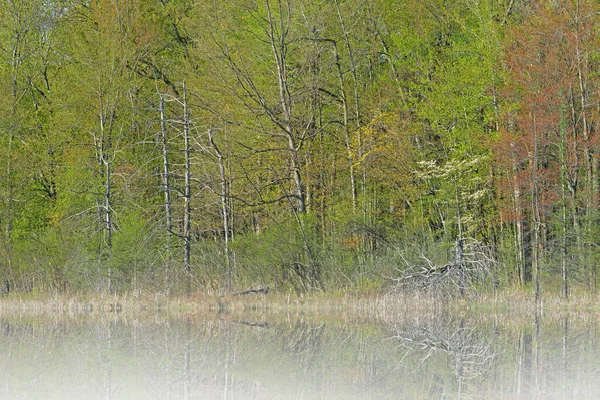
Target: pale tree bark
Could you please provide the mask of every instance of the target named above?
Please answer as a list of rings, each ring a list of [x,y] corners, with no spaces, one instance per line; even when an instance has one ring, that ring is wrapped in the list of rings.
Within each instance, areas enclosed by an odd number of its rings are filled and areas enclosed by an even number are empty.
[[[455,197],[457,213],[458,235],[456,242],[455,260],[455,264],[458,269],[458,288],[460,297],[464,297],[466,289],[466,275],[464,257],[463,231],[462,222],[461,204],[460,202],[458,190],[458,181],[455,188]]]
[[[524,287],[526,276],[526,272],[524,248],[524,234],[523,219],[521,203],[521,190],[516,173],[516,168],[513,166],[513,196],[515,219],[515,233],[514,237],[515,241],[515,251],[517,274],[518,281],[520,287]]]
[[[220,195],[221,207],[224,235],[224,246],[225,262],[227,274],[227,289],[230,293],[232,284],[232,275],[229,243],[230,239],[229,213],[228,200],[228,184],[227,180],[223,154],[217,145],[214,140],[212,129],[208,129],[208,134],[210,143],[216,154],[219,167],[220,182],[221,190]]]
[[[578,0],[575,4],[576,9],[573,21],[575,32],[575,52],[577,72],[577,78],[579,93],[579,102],[580,114],[579,119],[581,120],[583,137],[583,158],[587,191],[584,203],[584,212],[586,219],[584,229],[588,235],[591,235],[593,230],[592,215],[597,205],[597,200],[599,195],[598,188],[598,181],[596,176],[597,168],[597,159],[592,148],[591,139],[592,124],[588,120],[589,97],[588,78],[590,71],[590,54],[581,47],[587,45],[583,41],[586,36],[586,32],[582,32],[580,1]],[[595,289],[596,281],[596,266],[595,262],[588,262],[591,269],[591,276]],[[572,105],[574,109],[574,98]],[[577,218],[575,214],[572,217]]]
[[[288,149],[291,155],[290,160],[295,190],[296,208],[299,213],[305,213],[306,209],[306,195],[301,170],[299,154],[299,150],[302,140],[298,144],[292,123],[292,108],[293,104],[290,92],[290,85],[288,79],[288,74],[286,60],[288,49],[288,41],[287,37],[290,27],[291,8],[288,0],[285,4],[286,16],[283,12],[284,5],[282,0],[278,0],[279,16],[278,20],[276,21],[271,10],[270,1],[266,0],[268,23],[268,38],[276,65],[277,69],[277,80],[279,91],[279,106],[281,107],[283,118],[281,122],[282,127],[287,140]]]
[[[162,182],[164,194],[164,202],[166,223],[165,226],[165,243],[167,255],[166,254],[165,273],[165,280],[169,279],[171,265],[170,267],[171,257],[171,238],[173,235],[172,208],[171,189],[171,183],[170,164],[169,153],[168,136],[166,120],[166,116],[165,101],[164,96],[160,95],[159,107],[160,117],[160,122],[162,153],[162,165],[163,169],[162,178]],[[165,287],[168,287],[166,280],[165,282]]]
[[[184,155],[185,159],[184,184],[184,205],[183,228],[184,252],[184,268],[186,276],[186,286],[188,293],[191,292],[191,281],[192,277],[191,258],[191,159],[190,136],[190,122],[185,83],[183,85],[183,95],[184,129],[183,133],[184,137]]]
[[[531,160],[531,189],[532,193],[531,198],[532,226],[532,238],[531,242],[532,266],[534,277],[534,294],[536,304],[539,304],[540,298],[540,277],[539,258],[540,230],[541,220],[540,215],[539,204],[538,169],[538,145],[539,147],[535,115],[533,115],[533,134],[534,138],[532,159]]]
[[[99,100],[99,130],[98,135],[94,137],[94,142],[103,189],[102,197],[98,206],[99,216],[103,224],[102,233],[103,247],[100,251],[102,260],[109,260],[112,254],[113,222],[112,187],[112,171],[113,155],[112,132],[115,115],[115,111],[112,104],[108,101],[103,91],[101,89]],[[108,268],[108,283],[109,291],[113,290],[113,277],[112,268]]]
[[[345,139],[345,144],[348,155],[349,168],[353,213],[356,213],[357,205],[357,185],[356,180],[354,155],[353,154],[351,132],[349,124],[349,111],[345,81],[338,50],[336,42],[332,40],[333,49],[340,88],[340,99],[342,107],[342,121],[344,129]]]
[[[167,242],[172,232],[172,212],[171,214],[172,206],[171,198],[170,177],[169,150],[168,143],[168,136],[166,127],[165,106],[164,98],[161,95],[160,100],[160,116],[161,136],[162,152],[163,174],[162,179],[164,194],[164,201],[166,221]]]
[[[568,255],[568,237],[567,239],[569,221],[567,189],[569,184],[568,180],[567,161],[567,153],[568,151],[564,129],[561,128],[560,137],[560,160],[561,164],[560,168],[561,182],[561,266],[562,288],[562,295],[566,300],[568,297],[568,267],[567,263]],[[574,214],[572,218],[577,218]]]
[[[350,70],[352,75],[353,83],[354,117],[358,138],[358,147],[357,152],[360,160],[361,156],[361,118],[359,98],[357,64],[355,60],[353,49],[350,40],[344,19],[342,15],[338,0],[335,1],[338,19],[343,35],[343,39],[347,50],[350,63]],[[337,47],[335,48],[336,64],[340,82],[344,113],[344,126],[346,134],[346,146],[349,154],[351,187],[352,193],[353,211],[356,212],[357,204],[357,185],[355,173],[355,163],[351,146],[349,122],[349,111],[346,86],[339,58]]]
[[[260,25],[264,38],[253,34],[253,38],[268,47],[268,53],[263,54],[263,58],[257,57],[246,60],[251,64],[260,59],[261,68],[265,63],[274,62],[275,93],[270,93],[271,88],[262,86],[259,82],[259,73],[251,73],[242,59],[237,60],[236,51],[231,51],[228,41],[219,42],[216,38],[215,43],[233,75],[235,83],[229,84],[227,88],[244,106],[258,125],[260,134],[266,136],[271,143],[277,142],[278,146],[271,148],[267,147],[255,150],[253,154],[275,151],[286,153],[286,160],[289,164],[290,172],[287,177],[292,183],[292,189],[283,188],[287,196],[291,196],[293,207],[301,214],[306,213],[306,192],[302,169],[300,150],[308,138],[315,119],[314,111],[308,114],[309,122],[305,124],[296,120],[294,113],[298,101],[298,92],[292,97],[292,86],[295,81],[290,79],[289,65],[294,63],[288,58],[291,52],[290,43],[297,42],[297,38],[289,38],[292,34],[291,17],[292,10],[289,1],[276,0],[276,8],[271,5],[272,1],[265,0],[266,16],[261,15],[253,10],[248,11]],[[221,114],[226,123],[231,123],[244,127],[243,123],[231,120]],[[266,126],[263,117],[267,119],[273,126]],[[249,130],[257,130],[254,126]]]

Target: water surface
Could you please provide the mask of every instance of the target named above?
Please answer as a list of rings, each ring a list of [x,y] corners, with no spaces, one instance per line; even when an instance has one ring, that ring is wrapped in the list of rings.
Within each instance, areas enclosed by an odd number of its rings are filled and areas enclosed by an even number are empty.
[[[18,316],[0,318],[0,399],[11,399],[310,399],[600,399],[600,345],[598,341],[598,321],[595,315],[579,315],[514,317],[509,315],[417,315],[388,318],[363,318],[341,314],[322,316],[247,313],[200,316],[148,314],[134,319],[112,314],[74,318]]]

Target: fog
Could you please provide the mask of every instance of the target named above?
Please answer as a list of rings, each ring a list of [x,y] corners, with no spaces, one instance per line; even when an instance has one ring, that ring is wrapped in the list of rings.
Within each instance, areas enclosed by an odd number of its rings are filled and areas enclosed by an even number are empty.
[[[162,315],[158,313],[134,318],[113,314],[74,317],[56,316],[13,316],[0,318],[0,398],[5,399],[383,399],[536,399],[591,399],[600,397],[600,347],[597,340],[598,322],[595,315],[529,316],[435,314],[363,319],[346,315],[305,315],[250,313],[204,315]]]

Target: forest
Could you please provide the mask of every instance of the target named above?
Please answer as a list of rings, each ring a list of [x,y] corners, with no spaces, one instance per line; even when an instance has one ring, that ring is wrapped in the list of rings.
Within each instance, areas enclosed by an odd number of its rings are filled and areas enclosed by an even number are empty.
[[[0,274],[3,292],[224,292],[249,289],[304,293],[315,291],[423,290],[464,296],[501,290],[524,290],[535,296],[570,296],[597,291],[600,256],[600,140],[600,3],[590,0],[4,0],[0,9]]]

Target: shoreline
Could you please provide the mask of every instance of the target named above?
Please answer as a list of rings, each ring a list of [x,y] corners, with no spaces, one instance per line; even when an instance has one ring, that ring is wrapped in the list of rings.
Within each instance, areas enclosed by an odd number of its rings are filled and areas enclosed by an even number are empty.
[[[11,293],[0,296],[0,316],[21,314],[38,315],[46,314],[89,315],[101,315],[120,314],[133,316],[143,314],[164,314],[201,315],[238,313],[248,312],[274,314],[282,313],[324,315],[347,313],[382,318],[411,314],[500,314],[525,316],[564,313],[600,313],[600,297],[591,295],[575,297],[566,300],[558,297],[545,297],[538,305],[529,293],[522,291],[507,291],[494,294],[484,294],[467,298],[442,298],[419,292],[394,294],[373,292],[310,293],[302,296],[283,292],[257,293],[242,296],[195,293],[187,296],[181,295],[148,294],[136,295],[129,293],[111,295],[106,293],[80,294],[51,294]]]

